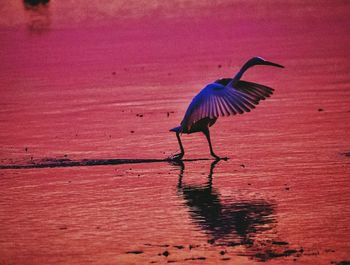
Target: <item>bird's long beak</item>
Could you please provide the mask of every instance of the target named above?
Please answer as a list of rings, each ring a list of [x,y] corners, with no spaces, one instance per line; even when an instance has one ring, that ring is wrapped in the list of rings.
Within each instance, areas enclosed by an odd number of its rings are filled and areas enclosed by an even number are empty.
[[[284,66],[274,63],[267,61],[265,61],[261,64],[265,65],[276,66],[274,67],[284,68]]]

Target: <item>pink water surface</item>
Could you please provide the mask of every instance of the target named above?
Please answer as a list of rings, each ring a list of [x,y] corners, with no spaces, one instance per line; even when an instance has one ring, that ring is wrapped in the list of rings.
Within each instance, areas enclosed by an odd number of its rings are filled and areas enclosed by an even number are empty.
[[[256,67],[248,71],[244,79],[274,87],[275,94],[249,114],[221,119],[211,129],[215,153],[231,158],[213,165],[209,160],[184,161],[184,165],[174,165],[166,162],[72,167],[14,169],[0,169],[0,264],[147,264],[151,263],[202,264],[334,264],[350,259],[350,208],[349,181],[350,124],[349,57],[349,3],[342,1],[290,1],[286,2],[272,1],[175,1],[171,3],[128,1],[52,1],[46,6],[26,9],[21,1],[1,1],[0,6],[0,107],[0,165],[30,165],[71,161],[107,161],[113,159],[162,159],[177,151],[177,140],[169,129],[178,125],[192,97],[208,83],[219,78],[232,76],[247,59],[257,55],[286,66],[286,68]],[[198,134],[183,137],[187,159],[209,158],[209,151],[204,137]]]

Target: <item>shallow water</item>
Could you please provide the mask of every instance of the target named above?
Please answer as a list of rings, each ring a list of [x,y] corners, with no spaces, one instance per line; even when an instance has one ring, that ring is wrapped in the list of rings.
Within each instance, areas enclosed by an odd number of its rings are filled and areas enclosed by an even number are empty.
[[[3,1],[0,5],[0,48],[2,67],[0,74],[1,103],[0,116],[0,264],[142,264],[175,262],[179,264],[253,264],[263,262],[270,264],[328,264],[350,260],[349,155],[350,149],[349,128],[350,103],[348,50],[349,40],[348,4],[344,2],[292,3],[281,5],[274,1],[265,1],[263,6],[249,0],[244,4],[218,0],[215,5],[208,2],[175,2],[166,5],[153,1],[141,5],[137,2],[95,4],[85,5],[84,1],[51,2],[46,6],[25,9],[20,1]],[[254,67],[243,78],[275,88],[274,95],[258,106],[252,113],[218,120],[211,130],[214,149],[219,155],[229,157],[228,161],[201,160],[210,156],[204,136],[197,134],[183,137],[187,161],[176,165],[162,160],[177,150],[176,137],[167,130],[178,125],[191,98],[206,84],[221,77],[230,77],[249,57],[260,55],[287,68]],[[28,168],[3,168],[7,166]]]

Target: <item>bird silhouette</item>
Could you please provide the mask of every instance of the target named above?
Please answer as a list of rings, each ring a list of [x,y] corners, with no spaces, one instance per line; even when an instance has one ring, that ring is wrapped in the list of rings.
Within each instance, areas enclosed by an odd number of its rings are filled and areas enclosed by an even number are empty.
[[[192,222],[200,227],[208,236],[208,242],[212,244],[243,245],[250,247],[253,245],[256,237],[266,231],[272,230],[276,223],[275,214],[275,205],[263,199],[256,199],[236,200],[226,198],[225,202],[221,199],[221,195],[217,189],[213,185],[213,176],[214,168],[220,160],[216,160],[211,163],[209,172],[206,183],[201,185],[190,185],[183,181],[185,165],[181,161],[177,164],[180,168],[179,178],[177,188],[179,196],[183,197],[184,203],[188,209]]]
[[[245,63],[236,75],[232,78],[227,78],[219,79],[203,88],[192,100],[180,125],[169,130],[175,132],[180,148],[180,152],[168,158],[175,160],[180,160],[184,155],[184,149],[181,141],[180,134],[191,134],[197,132],[201,132],[205,135],[208,142],[211,156],[218,160],[222,159],[214,153],[211,142],[209,129],[216,121],[219,116],[226,116],[240,114],[251,111],[255,106],[259,104],[260,100],[264,100],[272,94],[274,90],[272,88],[259,84],[241,80],[241,78],[248,69],[256,65],[266,65],[284,68],[284,66],[267,61],[260,57],[253,57]]]

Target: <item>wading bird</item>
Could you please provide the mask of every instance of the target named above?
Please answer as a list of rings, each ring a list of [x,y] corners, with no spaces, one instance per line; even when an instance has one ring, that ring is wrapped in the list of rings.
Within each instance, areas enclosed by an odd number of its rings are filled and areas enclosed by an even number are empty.
[[[171,156],[170,159],[175,160],[181,159],[184,155],[184,149],[180,138],[180,134],[189,134],[197,132],[202,132],[206,137],[209,145],[210,153],[216,160],[221,158],[214,153],[211,143],[209,129],[216,121],[219,116],[226,116],[245,113],[255,108],[259,101],[267,98],[273,93],[273,89],[263,85],[241,80],[242,75],[251,67],[257,65],[266,65],[284,68],[284,66],[267,61],[260,57],[254,57],[248,60],[233,78],[225,78],[217,80],[203,88],[192,100],[180,125],[170,130],[176,134],[180,149],[180,153]]]

